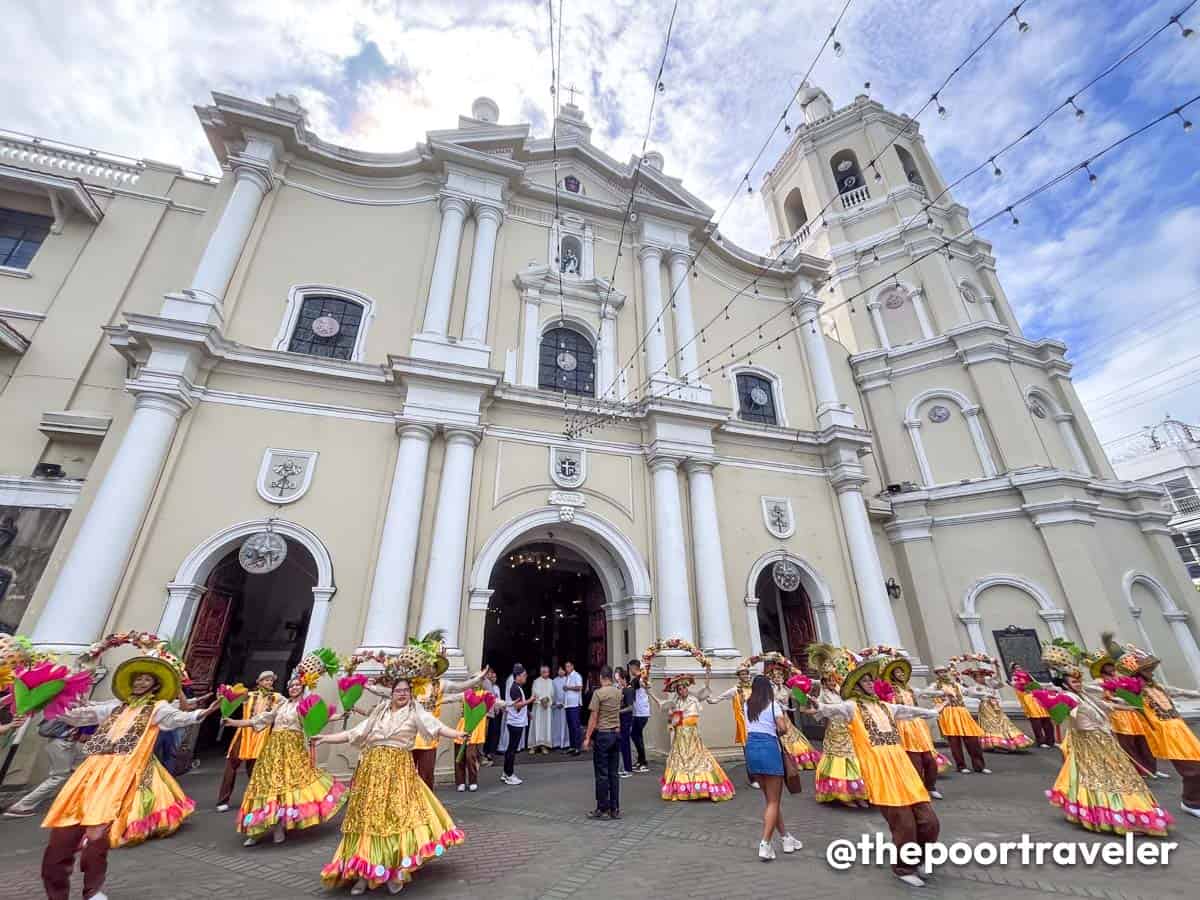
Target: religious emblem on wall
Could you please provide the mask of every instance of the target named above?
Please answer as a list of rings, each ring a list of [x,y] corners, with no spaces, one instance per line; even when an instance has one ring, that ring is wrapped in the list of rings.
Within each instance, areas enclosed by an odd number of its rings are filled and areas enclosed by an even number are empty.
[[[550,475],[553,482],[560,487],[570,489],[577,488],[583,484],[586,477],[586,455],[584,450],[575,448],[561,447],[550,447]]]
[[[784,592],[794,591],[800,586],[801,578],[801,570],[795,563],[788,559],[784,558],[775,562],[771,569],[772,579],[777,587]]]
[[[786,539],[792,536],[796,530],[790,497],[769,497],[765,496],[760,499],[765,526],[770,534],[779,539]]]
[[[252,574],[267,574],[278,568],[287,557],[287,546],[284,538],[269,530],[250,535],[240,546],[238,560],[243,569]]]
[[[944,423],[950,419],[951,415],[949,408],[943,405],[936,405],[930,408],[928,415],[929,420],[936,424]]]
[[[268,448],[265,452],[258,476],[257,489],[262,498],[274,504],[288,504],[300,499],[307,491],[311,483],[318,455],[318,451],[303,451]]]

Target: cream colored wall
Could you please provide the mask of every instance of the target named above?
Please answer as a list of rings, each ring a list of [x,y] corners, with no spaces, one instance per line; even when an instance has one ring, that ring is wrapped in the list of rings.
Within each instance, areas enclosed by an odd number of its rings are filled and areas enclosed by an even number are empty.
[[[977,610],[984,623],[983,629],[987,652],[996,658],[1000,658],[994,635],[994,631],[1001,631],[1010,626],[1034,629],[1044,647],[1052,640],[1051,632],[1043,619],[1037,615],[1038,606],[1034,598],[1024,591],[1010,585],[996,585],[983,590],[977,598]]]

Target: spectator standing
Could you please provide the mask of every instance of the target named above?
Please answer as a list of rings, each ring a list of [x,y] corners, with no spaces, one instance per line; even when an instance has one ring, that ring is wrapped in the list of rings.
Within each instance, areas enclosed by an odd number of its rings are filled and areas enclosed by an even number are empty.
[[[637,752],[637,760],[631,771],[635,773],[649,773],[647,762],[643,733],[651,714],[649,698],[646,687],[643,683],[640,661],[630,659],[628,666],[630,685],[635,690],[632,717],[631,741]]]
[[[487,726],[486,735],[481,762],[485,766],[490,766],[494,764],[493,757],[500,738],[502,718],[499,707],[493,706],[487,713]],[[488,665],[485,669],[484,679],[480,690],[492,693],[499,702],[503,700],[501,688],[497,681],[497,674],[493,666]]]
[[[519,663],[513,666],[513,674],[508,693],[505,724],[507,731],[507,745],[505,749],[504,770],[501,779],[504,783],[514,786],[519,785],[523,782],[515,773],[515,759],[528,725],[528,705],[530,701],[525,694],[523,686],[528,678],[525,668]]]
[[[746,704],[747,739],[744,751],[748,774],[760,784],[765,801],[762,832],[758,852],[759,858],[764,861],[774,860],[773,836],[777,832],[781,838],[783,853],[790,854],[801,848],[802,843],[786,830],[781,811],[781,799],[785,773],[779,734],[787,733],[790,723],[775,697],[773,685],[766,676],[757,675],[753,680],[749,698]]]
[[[564,706],[567,723],[569,739],[569,752],[573,755],[579,755],[581,738],[581,711],[583,684],[582,676],[575,669],[573,662],[567,661],[564,665],[566,675],[564,683]]]
[[[57,720],[41,721],[37,728],[38,735],[46,740],[45,751],[50,764],[48,776],[41,782],[7,809],[3,814],[7,817],[20,818],[33,816],[42,802],[52,799],[66,782],[82,758],[78,729]]]
[[[585,751],[591,748],[594,740],[593,762],[595,783],[596,807],[587,814],[592,820],[607,817],[620,819],[618,764],[619,759],[621,691],[613,684],[613,670],[607,664],[599,671],[600,685],[592,694],[589,705],[589,720],[582,746]]]
[[[625,669],[618,667],[614,673],[616,685],[621,692],[619,744],[622,764],[619,774],[621,778],[631,777],[633,773],[631,739],[633,720],[633,708],[637,690],[631,685]]]
[[[567,726],[565,710],[565,695],[564,686],[566,678],[565,667],[560,664],[557,669],[557,673],[553,681],[554,690],[552,728],[552,746],[554,750],[564,749],[569,746],[569,734]]]

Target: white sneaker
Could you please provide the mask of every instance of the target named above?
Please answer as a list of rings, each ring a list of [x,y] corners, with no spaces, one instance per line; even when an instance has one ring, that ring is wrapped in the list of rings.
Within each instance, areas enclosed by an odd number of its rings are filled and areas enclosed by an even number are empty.
[[[255,846],[258,842],[258,838],[251,837],[246,839],[243,843],[242,847],[248,847]]]
[[[757,790],[761,788],[760,784],[756,781],[750,781],[750,787]]]
[[[937,799],[943,799],[943,796],[941,792],[937,790],[930,790],[929,793],[932,798]]]
[[[905,875],[898,875],[899,880],[913,887],[921,887],[925,886],[925,882],[920,877],[915,874],[907,874]]]
[[[992,770],[988,768],[984,768],[981,770],[981,774],[992,774]]]
[[[785,854],[789,854],[801,849],[803,846],[802,841],[788,833],[783,836],[782,841],[782,849]]]
[[[466,784],[458,784],[456,790],[457,788],[457,792],[465,792],[466,788]]]
[[[216,812],[225,812],[229,810],[229,804],[219,804],[216,808]]]
[[[620,771],[618,774],[621,779],[632,777],[633,772],[625,771]]]
[[[966,768],[962,768],[959,770],[960,774],[972,774],[971,770]]]
[[[1154,773],[1155,777],[1162,779],[1167,779],[1171,777],[1170,774],[1164,771],[1161,771]]]
[[[776,859],[776,855],[771,843],[766,841],[760,841],[758,852],[759,859],[763,861],[770,861]]]
[[[473,792],[477,791],[478,789],[478,784],[472,784],[468,785],[468,791]]]
[[[504,780],[506,784],[513,786],[521,785],[524,781],[514,774],[510,776],[504,776],[502,780]]]
[[[108,896],[103,892],[98,892],[93,894],[91,900],[108,900]]]
[[[1181,801],[1180,806],[1185,813],[1200,818],[1200,808],[1194,808]]]

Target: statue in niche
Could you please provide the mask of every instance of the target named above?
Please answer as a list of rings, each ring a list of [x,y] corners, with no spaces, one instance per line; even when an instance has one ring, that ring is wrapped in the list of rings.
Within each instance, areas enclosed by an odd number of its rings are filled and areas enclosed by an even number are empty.
[[[574,249],[568,246],[564,248],[561,258],[560,271],[564,274],[575,275],[579,275],[579,261]]]

